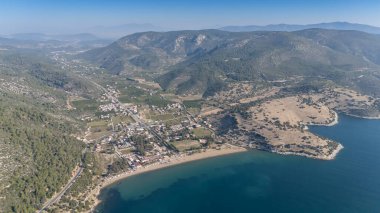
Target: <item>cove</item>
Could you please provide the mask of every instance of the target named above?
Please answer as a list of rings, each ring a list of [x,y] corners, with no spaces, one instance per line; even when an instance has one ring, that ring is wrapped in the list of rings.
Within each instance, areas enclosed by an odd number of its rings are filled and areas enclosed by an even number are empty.
[[[340,142],[345,148],[340,152],[335,160],[329,161],[315,160],[297,156],[285,156],[259,151],[251,151],[192,162],[134,176],[112,185],[102,190],[100,197],[103,202],[97,207],[96,212],[150,213],[225,212],[347,212],[380,212],[380,121],[363,119],[346,116],[341,114],[337,125],[331,127],[315,126],[309,128],[314,133]]]

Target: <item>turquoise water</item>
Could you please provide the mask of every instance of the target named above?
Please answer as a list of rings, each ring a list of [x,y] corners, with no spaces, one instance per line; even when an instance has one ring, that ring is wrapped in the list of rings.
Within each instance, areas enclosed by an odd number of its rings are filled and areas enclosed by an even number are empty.
[[[339,124],[332,127],[311,127],[312,132],[341,142],[345,147],[333,161],[323,161],[294,156],[284,156],[258,151],[253,151],[198,161],[132,177],[117,184],[113,185],[102,191],[101,196],[103,204],[98,207],[98,212],[155,213],[163,213],[242,212],[342,212],[346,213],[355,212],[380,212],[380,121],[361,119],[340,115]]]

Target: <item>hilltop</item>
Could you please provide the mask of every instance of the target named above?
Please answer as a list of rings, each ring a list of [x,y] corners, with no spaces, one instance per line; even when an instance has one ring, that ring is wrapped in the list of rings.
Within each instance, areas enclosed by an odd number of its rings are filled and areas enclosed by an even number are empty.
[[[345,22],[331,22],[327,23],[307,24],[306,25],[288,24],[274,24],[262,26],[257,25],[235,26],[226,26],[219,29],[221,30],[234,32],[238,32],[261,31],[298,31],[308,29],[314,29],[318,28],[319,29],[342,30],[353,30],[360,31],[368,33],[376,34],[380,34],[380,27],[377,27],[369,25],[353,23]]]
[[[211,95],[224,88],[225,84],[231,81],[252,81],[256,82],[283,81],[293,77],[316,77],[333,81],[338,84],[351,87],[362,92],[376,96],[380,94],[376,84],[380,83],[378,76],[380,61],[380,36],[357,31],[350,31],[315,29],[310,29],[294,32],[230,32],[214,30],[188,31],[178,31],[161,33],[157,32],[151,32],[139,33],[124,37],[108,46],[83,53],[80,57],[99,65],[113,74],[124,75],[150,75],[155,76],[156,80],[166,90],[174,91],[178,94],[192,94]]]
[[[339,142],[320,137],[308,131],[308,125],[332,125],[337,123],[338,113],[370,118],[380,118],[379,82],[380,50],[380,36],[357,31],[311,29],[292,32],[230,32],[215,30],[160,32],[145,32],[126,36],[108,46],[83,52],[87,47],[68,48],[46,41],[24,41],[17,39],[0,39],[0,86],[1,96],[0,113],[1,117],[0,148],[4,158],[0,159],[0,166],[5,172],[0,177],[0,193],[5,195],[6,199],[0,200],[2,211],[33,211],[37,209],[86,211],[96,202],[95,195],[101,183],[126,172],[133,172],[147,166],[204,150],[221,153],[234,147],[260,149],[276,153],[298,155],[331,161],[342,148]],[[55,198],[64,193],[62,199]],[[79,58],[84,58],[92,63],[84,61]]]

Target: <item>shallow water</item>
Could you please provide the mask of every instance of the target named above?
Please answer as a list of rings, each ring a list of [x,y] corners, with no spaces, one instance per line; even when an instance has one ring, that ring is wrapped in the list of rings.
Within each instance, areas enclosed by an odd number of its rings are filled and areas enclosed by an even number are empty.
[[[380,212],[380,121],[361,119],[340,115],[339,124],[332,127],[311,127],[310,130],[317,134],[324,136],[342,143],[345,147],[333,161],[324,161],[295,156],[284,156],[258,151],[252,151],[193,162],[131,177],[102,191],[101,196],[103,203],[97,208],[98,212],[156,213],[199,212],[321,212]]]

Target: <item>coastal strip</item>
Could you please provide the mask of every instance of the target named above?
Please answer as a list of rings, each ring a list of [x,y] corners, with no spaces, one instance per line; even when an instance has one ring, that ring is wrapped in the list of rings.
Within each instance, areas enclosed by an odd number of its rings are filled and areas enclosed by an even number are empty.
[[[169,158],[162,162],[159,162],[139,168],[133,171],[124,172],[114,176],[105,179],[93,190],[87,198],[95,201],[90,212],[94,211],[95,207],[99,205],[101,201],[98,197],[102,189],[108,186],[136,175],[161,169],[185,163],[205,159],[225,155],[247,151],[246,148],[230,145],[229,146],[219,150],[213,149],[208,149],[201,152],[188,155],[184,154],[176,155]],[[307,157],[322,160],[332,160],[336,157],[340,150],[344,148],[341,144],[337,144],[339,145],[328,155],[324,156],[319,156],[315,157],[305,154],[301,153],[289,152],[283,152],[276,150],[267,150],[267,151],[283,155],[294,155]],[[323,124],[319,123],[310,123],[307,125],[326,126],[332,126],[338,124],[338,115],[334,110],[333,112],[334,116],[331,122]]]
[[[368,117],[370,116],[361,116],[348,113],[344,113],[348,116],[349,116],[357,118],[372,120],[380,120],[380,115],[376,116]]]
[[[328,155],[322,155],[314,156],[304,153],[293,152],[289,151],[271,150],[265,150],[267,151],[278,154],[283,155],[292,155],[306,157],[314,159],[323,160],[334,160],[339,152],[344,148],[342,144],[338,143],[337,147]],[[306,125],[304,130],[308,130],[309,129],[308,126],[326,126],[330,127],[338,124],[339,122],[339,118],[338,113],[333,110],[333,116],[334,116],[331,122],[329,123],[311,123],[311,122]]]
[[[102,189],[117,182],[128,178],[129,177],[137,175],[144,173],[153,171],[173,166],[199,160],[220,156],[226,155],[243,152],[247,151],[247,149],[240,147],[234,146],[230,146],[219,150],[215,149],[208,149],[199,153],[196,153],[189,155],[182,154],[171,157],[166,161],[161,163],[157,163],[145,166],[134,171],[122,173],[105,179],[102,183],[93,190],[92,190],[87,199],[93,199],[95,202],[89,212],[93,212],[96,206],[100,204],[101,200],[99,200],[98,196],[101,190]]]
[[[333,120],[329,123],[325,124],[321,123],[309,123],[306,125],[311,126],[333,126],[338,124],[339,122],[339,118],[338,113],[333,110],[332,109],[334,116]]]
[[[334,115],[334,120],[330,123],[325,126],[333,126],[338,124],[339,122],[339,117],[337,112],[335,111],[333,111]]]
[[[334,151],[328,156],[327,156],[325,160],[331,160],[335,159],[337,155],[344,147],[342,144],[338,144],[338,145]]]
[[[270,152],[282,155],[289,155],[305,157],[320,160],[334,160],[339,152],[345,147],[342,146],[344,145],[338,144],[336,148],[330,154],[326,156],[312,156],[308,154],[303,153],[289,152],[283,152],[276,150],[270,150]]]

